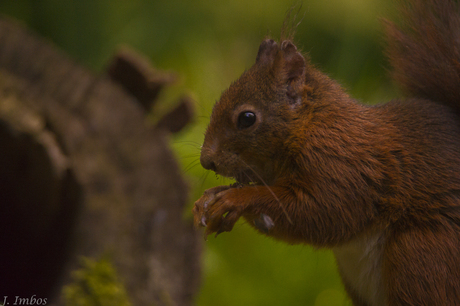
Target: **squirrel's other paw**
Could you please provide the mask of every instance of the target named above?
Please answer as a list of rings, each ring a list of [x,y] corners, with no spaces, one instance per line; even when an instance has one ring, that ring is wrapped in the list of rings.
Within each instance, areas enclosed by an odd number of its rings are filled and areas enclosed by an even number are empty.
[[[231,231],[234,225],[241,215],[243,211],[243,207],[240,205],[236,205],[232,199],[231,194],[236,191],[235,189],[230,186],[219,186],[206,190],[202,197],[196,201],[193,210],[195,227],[196,226],[206,227],[205,237],[210,234],[216,232],[216,236],[221,233],[227,231]]]

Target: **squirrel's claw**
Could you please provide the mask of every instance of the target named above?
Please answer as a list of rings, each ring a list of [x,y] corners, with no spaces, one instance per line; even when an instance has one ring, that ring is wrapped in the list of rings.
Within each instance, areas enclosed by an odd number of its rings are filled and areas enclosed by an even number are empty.
[[[244,209],[238,205],[232,200],[230,191],[237,189],[230,186],[221,186],[206,190],[202,197],[197,201],[195,203],[193,210],[194,218],[194,222],[197,227],[206,227],[205,234],[205,239],[209,234],[216,233],[216,237],[223,232],[228,232],[232,230],[234,225],[241,215]]]
[[[200,220],[200,226],[205,227],[207,226],[206,217],[203,215]]]

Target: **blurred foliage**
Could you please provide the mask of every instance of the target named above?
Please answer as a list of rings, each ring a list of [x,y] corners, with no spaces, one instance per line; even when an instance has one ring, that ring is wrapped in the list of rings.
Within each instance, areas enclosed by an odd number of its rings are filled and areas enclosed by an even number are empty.
[[[117,279],[117,275],[115,270],[108,258],[104,258],[97,261],[89,258],[82,258],[82,268],[73,272],[73,283],[63,288],[64,299],[67,306],[131,306],[127,294],[122,283]]]
[[[286,12],[295,2],[291,0],[266,0],[262,1],[230,0],[219,1],[207,0],[14,0],[0,2],[0,12],[15,17],[42,34],[83,64],[96,71],[102,70],[118,45],[126,44],[149,56],[158,68],[177,71],[182,77],[180,83],[167,90],[161,98],[165,101],[172,101],[184,91],[191,91],[196,100],[198,116],[196,122],[173,139],[173,146],[191,186],[190,207],[205,189],[228,181],[203,170],[199,164],[199,150],[213,104],[226,87],[254,62],[259,43],[267,34],[277,39]],[[201,292],[197,299],[196,305],[349,305],[338,276],[332,254],[328,251],[314,250],[308,246],[291,246],[260,236],[241,221],[232,232],[208,240],[203,260],[204,278]],[[311,61],[342,83],[354,97],[367,103],[390,100],[396,94],[385,72],[386,63],[382,51],[384,45],[380,18],[391,16],[394,8],[386,0],[305,0],[302,9],[303,20],[297,29],[296,39],[298,46],[310,55]],[[166,110],[160,106],[153,110],[154,115]],[[185,217],[191,216],[188,210]]]

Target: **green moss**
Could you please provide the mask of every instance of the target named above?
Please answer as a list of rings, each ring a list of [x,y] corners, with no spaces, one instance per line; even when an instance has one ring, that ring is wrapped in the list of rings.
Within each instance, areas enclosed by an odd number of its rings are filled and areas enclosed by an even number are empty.
[[[105,258],[98,261],[88,258],[82,258],[82,267],[73,273],[73,283],[64,287],[63,292],[65,302],[67,306],[131,306],[128,296],[123,285],[117,277],[116,272],[110,260]]]

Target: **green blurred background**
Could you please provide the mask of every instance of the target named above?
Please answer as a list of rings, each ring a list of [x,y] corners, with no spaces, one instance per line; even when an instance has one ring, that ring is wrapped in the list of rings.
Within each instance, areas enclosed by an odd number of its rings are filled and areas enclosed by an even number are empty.
[[[150,58],[157,68],[176,71],[181,76],[178,84],[165,91],[161,96],[162,102],[152,111],[152,118],[164,112],[182,92],[192,94],[196,102],[197,117],[194,123],[170,140],[191,188],[189,209],[183,215],[189,219],[192,204],[207,188],[229,182],[204,171],[199,164],[199,149],[212,107],[224,89],[246,69],[253,64],[260,41],[268,35],[277,38],[286,12],[292,5],[300,3],[292,0],[265,0],[261,1],[235,0],[221,1],[207,0],[1,0],[0,13],[14,17],[41,34],[65,51],[72,57],[95,72],[102,71],[113,53],[121,45],[128,45]],[[241,221],[233,231],[208,240],[203,258],[203,284],[195,305],[213,305],[350,305],[339,279],[331,251],[315,250],[309,246],[291,246],[260,236]],[[366,103],[374,103],[391,99],[397,95],[385,72],[388,66],[382,53],[384,42],[380,18],[391,16],[395,8],[386,0],[305,0],[300,15],[305,15],[296,35],[297,45],[310,54],[312,61],[343,84],[354,97]]]

